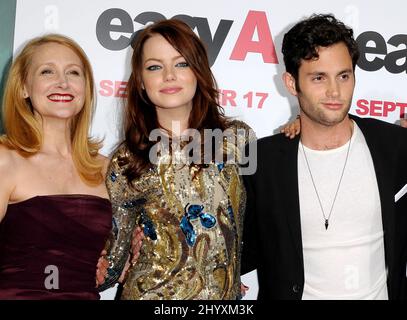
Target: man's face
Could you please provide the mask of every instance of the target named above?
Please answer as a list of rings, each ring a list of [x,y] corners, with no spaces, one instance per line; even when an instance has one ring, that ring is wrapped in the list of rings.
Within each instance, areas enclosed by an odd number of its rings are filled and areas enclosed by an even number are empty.
[[[318,47],[319,59],[302,60],[298,75],[298,84],[299,88],[297,88],[293,77],[287,73],[284,76],[285,83],[290,93],[298,97],[299,102],[302,113],[302,120],[309,121],[325,126],[333,126],[342,122],[345,118],[350,108],[355,84],[355,80],[351,57],[345,44],[341,42],[327,47]]]

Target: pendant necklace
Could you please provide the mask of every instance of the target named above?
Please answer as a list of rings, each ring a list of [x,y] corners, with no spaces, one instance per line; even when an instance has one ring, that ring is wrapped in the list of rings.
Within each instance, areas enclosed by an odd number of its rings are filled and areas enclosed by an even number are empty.
[[[306,153],[304,147],[303,143],[301,141],[301,144],[304,156],[306,163],[311,179],[314,189],[318,199],[321,210],[323,215],[325,228],[327,230],[329,226],[329,220],[331,216],[332,212],[338,193],[342,180],[347,163],[349,155],[350,148],[352,135],[351,131],[351,136],[348,143],[348,146],[345,160],[341,174],[338,185],[336,189],[335,195],[330,209],[328,216],[326,216],[324,211],[320,197],[316,187],[316,185],[310,168]]]

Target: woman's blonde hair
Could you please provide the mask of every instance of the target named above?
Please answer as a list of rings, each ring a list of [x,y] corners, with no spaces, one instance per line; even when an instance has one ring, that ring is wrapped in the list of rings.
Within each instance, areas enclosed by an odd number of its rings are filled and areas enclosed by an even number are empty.
[[[64,46],[72,50],[80,59],[83,64],[85,79],[85,99],[83,108],[71,121],[71,131],[72,157],[77,170],[81,178],[90,185],[100,184],[103,180],[102,172],[103,164],[98,158],[98,152],[101,147],[101,141],[95,141],[89,138],[89,130],[95,106],[95,93],[93,73],[90,63],[84,51],[76,42],[68,37],[57,34],[50,34],[29,40],[15,59],[10,69],[4,93],[3,104],[3,120],[5,135],[1,137],[0,142],[9,148],[15,150],[25,157],[33,156],[41,149],[43,140],[43,132],[41,122],[34,114],[30,99],[23,96],[24,88],[32,58],[38,47],[45,44],[54,43]]]

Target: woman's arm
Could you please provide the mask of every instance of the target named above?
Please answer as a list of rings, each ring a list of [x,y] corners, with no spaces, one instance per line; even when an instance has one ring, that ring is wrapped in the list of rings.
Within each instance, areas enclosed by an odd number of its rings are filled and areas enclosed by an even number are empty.
[[[0,223],[5,215],[10,198],[12,193],[15,188],[15,173],[17,169],[16,166],[15,160],[11,151],[4,146],[0,145]]]
[[[107,271],[107,275],[103,284],[98,287],[98,291],[102,291],[110,287],[119,280],[125,267],[129,257],[131,246],[133,232],[136,224],[139,208],[137,205],[133,205],[133,199],[126,198],[126,195],[132,193],[127,192],[130,187],[127,182],[126,178],[123,174],[123,169],[118,166],[119,151],[113,157],[108,168],[106,178],[106,184],[112,205],[113,214],[112,223],[112,229],[108,240],[105,247],[107,253],[106,258],[109,264]]]

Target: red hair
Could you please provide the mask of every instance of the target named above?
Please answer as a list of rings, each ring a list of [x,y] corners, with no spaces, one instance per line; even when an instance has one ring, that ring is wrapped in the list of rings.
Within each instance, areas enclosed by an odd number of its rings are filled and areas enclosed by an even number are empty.
[[[144,43],[154,35],[161,35],[183,56],[197,79],[197,89],[193,101],[193,106],[189,118],[188,128],[196,129],[202,133],[204,129],[225,129],[227,121],[223,109],[218,103],[218,87],[211,70],[205,45],[186,23],[176,19],[167,19],[152,24],[137,33],[133,45],[132,70],[127,87],[128,96],[124,114],[125,142],[132,156],[132,159],[121,159],[120,163],[129,165],[125,173],[129,182],[138,177],[151,166],[149,159],[149,151],[155,142],[148,139],[151,131],[161,127],[158,122],[154,104],[150,101],[145,91],[142,87],[142,62]]]

